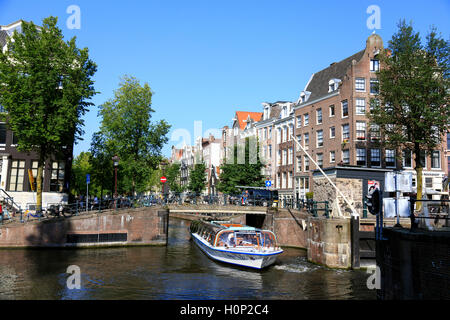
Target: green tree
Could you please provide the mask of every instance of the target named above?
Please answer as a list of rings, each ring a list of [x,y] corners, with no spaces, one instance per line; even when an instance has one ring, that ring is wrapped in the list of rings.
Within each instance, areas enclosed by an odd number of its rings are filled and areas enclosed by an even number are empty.
[[[76,157],[75,157],[72,165],[71,178],[71,193],[75,195],[86,194],[86,174],[90,174],[92,172],[91,157],[91,152],[82,152]]]
[[[207,180],[206,175],[206,165],[202,162],[194,165],[194,167],[190,172],[188,188],[191,191],[197,194],[199,194],[205,189]]]
[[[112,154],[117,154],[120,158],[120,166],[121,184],[123,188],[132,193],[146,191],[148,179],[152,172],[157,166],[162,158],[161,153],[162,148],[168,140],[167,136],[170,126],[164,119],[154,123],[150,120],[155,110],[151,109],[152,97],[152,91],[147,82],[142,86],[136,78],[125,75],[121,80],[119,89],[114,92],[114,98],[110,99],[100,106],[99,113],[102,119],[98,134],[104,144],[103,148]]]
[[[166,168],[165,172],[166,174],[167,182],[169,185],[170,190],[176,193],[180,193],[183,189],[180,183],[180,164],[178,163],[172,163]]]
[[[74,142],[81,138],[83,122],[81,118],[92,104],[89,100],[95,93],[92,78],[97,69],[96,65],[89,57],[87,48],[81,49],[77,48],[75,37],[68,41],[64,41],[62,31],[56,26],[58,18],[52,17],[44,18],[42,27],[37,27],[32,23],[22,22],[22,33],[14,32],[12,39],[8,39],[7,45],[9,49],[4,52],[0,51],[0,102],[5,108],[8,113],[8,124],[18,141],[18,150],[28,152],[33,151],[37,153],[38,157],[37,190],[37,210],[42,209],[42,182],[44,162],[52,156],[63,157],[66,153],[71,155]]]
[[[94,133],[92,138],[90,150],[92,156],[90,160],[92,173],[91,179],[95,186],[98,186],[99,192],[100,197],[103,198],[104,192],[111,193],[111,197],[114,190],[114,172],[113,163],[112,159],[113,155],[111,151],[106,149],[106,146],[103,140],[102,141],[103,136],[97,133]]]
[[[414,31],[412,25],[401,21],[398,25],[398,31],[389,42],[389,46],[379,54],[381,65],[380,71],[376,74],[379,80],[378,90],[379,94],[370,102],[373,107],[369,116],[371,122],[380,126],[380,130],[385,136],[385,146],[395,150],[411,150],[415,157],[415,170],[417,174],[417,197],[422,198],[422,176],[423,164],[420,160],[424,151],[430,152],[440,145],[443,136],[449,129],[450,110],[449,103],[449,42],[442,39],[433,27],[426,38],[426,43],[422,44],[419,33]]]
[[[233,150],[233,159],[226,159],[220,169],[220,173],[219,182],[217,188],[220,192],[231,194],[239,193],[239,189],[235,186],[244,186],[263,187],[265,186],[264,177],[261,173],[261,171],[264,166],[261,161],[259,154],[259,146],[256,139],[246,138],[244,145],[234,145]],[[246,156],[242,159],[245,161],[238,161],[239,155],[243,153]],[[252,148],[251,145],[256,146],[256,148]]]

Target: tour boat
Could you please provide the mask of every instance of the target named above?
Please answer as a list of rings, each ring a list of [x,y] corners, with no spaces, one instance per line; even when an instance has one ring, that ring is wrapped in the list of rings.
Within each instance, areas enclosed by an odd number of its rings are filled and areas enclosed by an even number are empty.
[[[276,261],[276,257],[284,251],[277,246],[276,236],[273,232],[226,221],[216,221],[196,220],[191,223],[190,228],[190,233],[193,240],[206,255],[215,260],[236,265],[258,269],[264,268],[272,264]]]

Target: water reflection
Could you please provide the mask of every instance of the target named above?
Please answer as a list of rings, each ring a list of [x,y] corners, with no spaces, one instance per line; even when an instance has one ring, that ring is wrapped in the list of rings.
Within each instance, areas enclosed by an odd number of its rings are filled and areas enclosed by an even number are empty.
[[[376,299],[376,294],[365,287],[367,275],[364,271],[335,271],[306,262],[305,251],[286,248],[276,264],[264,270],[244,269],[213,261],[200,251],[190,239],[188,231],[189,222],[171,218],[170,225],[168,246],[70,250],[20,250],[0,251],[1,260],[0,271],[0,299],[198,299]],[[68,275],[66,271],[69,265],[78,265],[81,270],[81,289],[67,290],[66,283]]]

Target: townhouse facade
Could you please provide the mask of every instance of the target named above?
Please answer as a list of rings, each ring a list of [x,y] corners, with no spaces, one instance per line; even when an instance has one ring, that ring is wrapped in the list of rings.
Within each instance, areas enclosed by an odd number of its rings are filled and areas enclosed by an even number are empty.
[[[383,145],[384,137],[381,136],[379,126],[370,123],[367,116],[371,108],[371,101],[376,103],[377,85],[376,71],[381,67],[377,55],[383,47],[383,41],[379,35],[373,34],[366,40],[366,47],[353,55],[322,70],[313,74],[301,94],[295,108],[295,136],[321,168],[351,166],[372,169],[405,170],[413,173],[413,187],[416,186],[413,155],[410,151],[386,149]],[[421,160],[424,164],[423,183],[429,194],[442,189],[442,181],[446,173],[444,165],[444,143],[430,154],[424,153]],[[314,191],[312,182],[313,172],[316,168],[310,162],[304,151],[296,150],[296,174],[296,193],[300,197],[308,191]],[[367,175],[371,174],[369,169]]]
[[[30,171],[33,177],[36,182],[38,163],[38,155],[34,152],[22,152],[17,149],[18,145],[13,133],[8,126],[8,115],[4,107],[0,105],[0,199],[11,197],[22,209],[33,208],[36,202],[36,194],[32,189],[30,185],[30,180],[28,172]],[[42,204],[45,208],[50,204],[54,203],[69,202],[69,196],[70,178],[73,155],[73,144],[64,149],[61,156],[57,158],[52,156],[45,162],[43,174],[43,183]],[[0,26],[0,50],[7,50],[7,39],[12,36],[14,31],[21,32],[22,19],[8,25]]]

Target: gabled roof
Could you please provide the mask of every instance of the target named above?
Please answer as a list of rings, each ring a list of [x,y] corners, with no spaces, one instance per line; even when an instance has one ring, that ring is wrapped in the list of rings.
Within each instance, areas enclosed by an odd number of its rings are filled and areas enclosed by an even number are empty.
[[[305,90],[311,92],[311,95],[306,103],[317,99],[327,95],[328,93],[328,84],[331,79],[338,79],[343,80],[346,73],[348,69],[351,65],[353,60],[359,61],[362,57],[365,51],[365,49],[339,62],[331,64],[330,66],[318,72],[313,74]]]
[[[263,113],[261,112],[253,112],[237,111],[236,114],[236,118],[239,124],[239,128],[242,130],[244,130],[246,126],[247,123],[245,122],[247,121],[249,117],[254,121],[257,122],[261,120],[263,115]]]

